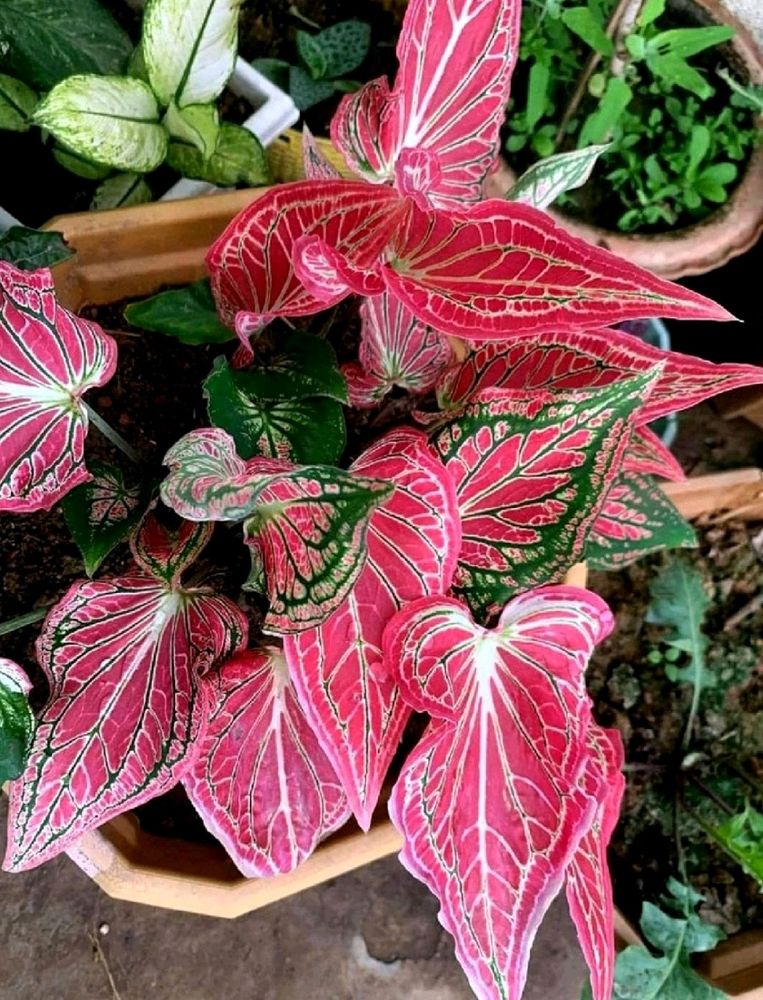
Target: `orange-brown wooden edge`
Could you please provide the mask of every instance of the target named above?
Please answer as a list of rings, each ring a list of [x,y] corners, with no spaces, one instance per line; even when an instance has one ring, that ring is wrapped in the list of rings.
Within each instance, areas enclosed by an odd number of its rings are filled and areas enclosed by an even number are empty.
[[[127,814],[82,837],[68,854],[111,897],[210,916],[236,917],[399,851],[400,838],[381,809],[368,835],[351,824],[324,842],[296,872],[270,879],[250,880],[241,877],[221,847],[156,837],[141,830],[134,816]],[[55,268],[56,287],[63,302],[73,309],[152,294],[163,286],[187,282],[204,276],[204,252],[234,215],[257,196],[259,191],[235,191],[196,199],[159,203],[107,212],[65,216],[51,220],[47,228],[61,230],[77,256]],[[698,477],[663,487],[686,517],[727,513],[747,519],[763,518],[763,471],[750,468]],[[763,1000],[763,934],[734,937],[704,959],[704,972],[739,1000]],[[638,942],[638,934],[617,914],[617,932],[622,944]],[[572,567],[566,582],[585,585],[585,566]]]

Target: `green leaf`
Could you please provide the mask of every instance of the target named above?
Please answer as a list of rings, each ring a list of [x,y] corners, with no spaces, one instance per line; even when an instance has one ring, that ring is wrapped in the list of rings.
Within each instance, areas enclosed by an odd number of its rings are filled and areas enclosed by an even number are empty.
[[[190,105],[181,109],[172,101],[166,112],[163,123],[172,137],[195,147],[206,161],[215,151],[220,129],[219,116],[215,104],[204,104]]]
[[[637,19],[637,24],[641,27],[646,27],[652,23],[664,13],[667,0],[646,0]]]
[[[187,345],[218,344],[235,339],[235,333],[223,325],[219,319],[208,279],[204,279],[184,287],[163,292],[141,301],[129,304],[125,309],[125,319],[135,327],[171,336]]]
[[[255,392],[260,399],[290,399],[311,396],[324,396],[344,403],[348,402],[346,382],[338,367],[335,353],[326,341],[314,335],[302,332],[292,332],[279,341],[276,352],[263,366],[250,369],[249,373],[256,382]]]
[[[603,25],[594,15],[590,7],[584,6],[582,7],[569,8],[563,11],[561,18],[566,27],[580,38],[593,50],[606,57],[610,57],[613,52],[613,42],[606,34]]]
[[[121,170],[148,172],[161,165],[167,150],[167,133],[159,122],[159,110],[150,88],[140,80],[127,77],[102,77],[91,75],[71,76],[56,86],[39,105],[34,116],[35,122],[52,133],[55,138],[80,157]]]
[[[78,156],[71,151],[62,146],[54,146],[52,151],[55,159],[61,166],[77,176],[87,180],[101,180],[110,176],[113,172],[110,166],[102,164],[97,164]]]
[[[611,77],[597,109],[586,119],[581,130],[578,142],[578,149],[589,145],[600,144],[606,141],[634,96],[630,86],[621,77]]]
[[[506,196],[509,200],[520,201],[541,209],[548,207],[562,194],[579,187],[586,183],[598,158],[610,147],[607,143],[555,155],[538,161],[534,164],[520,177]]]
[[[277,86],[283,90],[288,92],[289,84],[289,76],[290,64],[285,60],[273,58],[260,58],[252,61],[251,65],[258,71]]]
[[[237,452],[245,459],[258,455],[274,458],[285,458],[299,464],[313,463],[335,465],[344,450],[346,435],[343,409],[338,401],[325,397],[270,399],[262,398],[258,393],[264,378],[257,372],[231,370],[224,358],[217,358],[212,372],[204,382],[204,391],[212,424],[225,430],[234,438]]]
[[[676,54],[656,55],[650,55],[647,51],[647,64],[654,75],[659,77],[669,84],[679,87],[692,93],[704,100],[713,94],[712,88],[700,73],[692,67],[682,58]]]
[[[303,111],[333,96],[336,89],[334,83],[330,81],[314,81],[306,71],[297,66],[289,66],[288,91],[298,108]]]
[[[735,32],[734,27],[717,25],[705,27],[677,29],[668,30],[660,33],[650,39],[647,45],[648,51],[662,55],[670,54],[685,59],[726,41],[734,36]]]
[[[68,493],[60,503],[70,532],[82,555],[87,576],[92,577],[108,554],[131,533],[140,521],[151,499],[152,487],[144,483],[126,481],[122,470],[112,464],[93,459],[88,462],[93,478]]]
[[[0,73],[0,129],[21,132],[27,131],[31,125],[32,117],[38,101],[38,95],[22,81]]]
[[[748,803],[743,811],[711,830],[711,834],[727,853],[739,863],[743,869],[763,886],[763,814]]]
[[[147,68],[145,62],[142,43],[139,43],[132,52],[127,64],[125,75],[137,78],[150,85]]]
[[[0,0],[0,68],[36,89],[45,91],[74,74],[93,73],[109,74],[122,72],[132,49],[130,39],[98,0]]]
[[[706,670],[705,657],[708,641],[701,629],[710,600],[704,590],[702,574],[685,559],[672,558],[650,583],[651,598],[646,617],[648,623],[664,627],[668,630],[664,640],[668,645],[680,649],[689,655],[689,664],[683,667],[666,665],[666,672],[671,681],[691,684],[698,691],[715,684],[715,678]]]
[[[763,85],[743,85],[733,78],[727,69],[722,68],[717,71],[719,75],[735,93],[731,103],[735,102],[740,106],[747,107],[755,111],[759,114],[763,114]]]
[[[264,149],[255,135],[242,127],[228,122],[223,122],[220,127],[214,153],[207,161],[194,146],[176,142],[170,142],[166,162],[174,169],[186,177],[202,180],[215,185],[230,187],[241,185],[255,187],[270,182],[270,173]]]
[[[162,105],[167,106],[173,101],[180,107],[212,102],[220,95],[233,71],[236,57],[238,18],[242,0],[148,0],[143,18],[142,45],[150,84]]]
[[[94,211],[111,209],[146,203],[153,200],[152,192],[142,174],[126,172],[115,175],[102,182],[95,191],[91,200],[90,209]]]
[[[628,52],[634,60],[640,60],[644,58],[646,53],[646,41],[641,35],[635,34],[631,34],[625,37],[625,45]]]
[[[49,268],[73,256],[74,252],[67,246],[61,233],[56,231],[42,231],[19,226],[13,226],[0,235],[0,260],[8,261],[23,270],[33,271],[45,267]]]
[[[297,51],[312,79],[316,81],[341,77],[351,72],[360,66],[367,56],[370,44],[370,24],[354,19],[339,22],[313,35],[303,31],[297,31],[296,41]]]
[[[27,754],[31,745],[34,726],[34,718],[28,703],[28,695],[31,685],[20,667],[5,658],[0,658],[0,786],[6,781],[19,777],[24,769]]]
[[[526,114],[526,126],[528,130],[533,129],[545,112],[550,76],[548,64],[534,60],[529,72],[527,105]]]
[[[711,142],[711,137],[709,129],[704,125],[700,123],[695,123],[692,128],[688,150],[689,158],[687,172],[690,176],[694,174],[707,153]]]

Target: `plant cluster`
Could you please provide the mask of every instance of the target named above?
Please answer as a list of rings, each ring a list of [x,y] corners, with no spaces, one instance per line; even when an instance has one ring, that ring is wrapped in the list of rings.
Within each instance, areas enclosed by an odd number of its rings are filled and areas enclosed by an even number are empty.
[[[147,0],[140,41],[136,48],[96,0],[65,0],[52,10],[49,0],[33,0],[20,5],[12,1],[0,5],[0,37],[6,38],[0,78],[0,129],[24,132],[35,126],[54,141],[53,155],[63,167],[87,179],[100,181],[90,205],[95,210],[150,201],[153,193],[144,176],[165,164],[184,176],[226,186],[263,184],[269,177],[264,151],[255,135],[237,124],[221,121],[216,103],[234,69],[240,0],[189,3],[178,0]]]
[[[672,27],[665,0],[633,1],[626,12],[612,0],[533,0],[525,10],[520,62],[527,81],[525,106],[511,104],[505,146],[512,160],[521,163],[570,147],[584,147],[592,143],[611,143],[604,157],[611,193],[596,207],[573,195],[561,202],[566,211],[611,213],[610,224],[624,231],[674,228],[702,218],[724,201],[755,143],[754,88],[744,88],[724,69],[716,76],[710,51],[733,36],[732,27]],[[703,53],[711,57],[703,63],[695,58]]]
[[[690,544],[693,534],[650,477],[681,474],[648,423],[725,389],[763,382],[763,369],[744,365],[716,365],[648,346],[609,325],[649,315],[726,320],[717,304],[571,237],[542,208],[587,173],[598,151],[552,159],[522,179],[509,200],[480,201],[483,180],[494,163],[519,35],[520,4],[503,0],[412,0],[399,39],[397,80],[376,79],[344,97],[332,123],[333,142],[357,177],[341,181],[308,138],[305,149],[306,180],[269,189],[237,216],[210,249],[207,261],[218,320],[208,329],[212,342],[238,337],[236,352],[217,361],[205,384],[210,425],[190,431],[169,450],[158,502],[145,513],[139,492],[118,476],[85,465],[85,441],[92,414],[82,396],[112,378],[118,358],[114,339],[57,304],[50,272],[0,264],[0,510],[20,514],[46,509],[75,493],[86,510],[77,532],[92,571],[123,525],[134,561],[125,573],[76,581],[47,614],[36,648],[51,694],[28,732],[14,723],[26,688],[18,665],[4,667],[15,710],[8,727],[25,746],[23,771],[12,783],[6,870],[25,871],[70,848],[80,835],[179,783],[244,874],[263,877],[291,870],[351,814],[367,830],[411,714],[427,715],[426,729],[396,778],[387,809],[404,842],[400,860],[440,899],[440,916],[477,997],[518,1000],[524,987],[531,942],[552,899],[564,888],[590,971],[594,1000],[611,996],[614,964],[611,891],[605,853],[623,793],[620,737],[593,720],[583,672],[593,648],[612,628],[612,615],[597,595],[562,582],[570,567],[584,557],[614,566],[666,544]],[[245,588],[260,596],[262,619],[248,619],[237,602],[238,589],[221,593],[193,567],[219,522],[241,530],[252,561]],[[320,314],[354,294],[362,298],[359,356],[340,371],[327,341],[300,330],[286,336],[277,321]],[[412,396],[419,425],[403,423],[345,453],[343,401],[356,410],[376,406],[390,392]],[[188,292],[199,319],[209,324],[207,288]],[[166,325],[167,298],[139,307]]]

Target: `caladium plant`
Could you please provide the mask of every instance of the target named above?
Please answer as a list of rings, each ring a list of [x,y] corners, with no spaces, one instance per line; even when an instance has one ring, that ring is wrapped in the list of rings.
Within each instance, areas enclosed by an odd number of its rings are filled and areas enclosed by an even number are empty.
[[[520,1000],[534,934],[552,898],[564,888],[590,971],[593,1000],[610,1000],[614,963],[612,896],[605,855],[623,792],[620,737],[593,721],[583,673],[593,648],[612,628],[611,614],[596,595],[562,581],[580,559],[614,567],[657,547],[692,544],[692,532],[651,477],[678,478],[684,473],[649,424],[722,390],[763,382],[763,370],[747,365],[716,365],[648,346],[611,324],[650,315],[725,319],[721,307],[567,235],[542,211],[551,196],[588,173],[600,148],[546,166],[503,201],[479,199],[493,161],[517,45],[519,2],[503,0],[410,0],[398,47],[399,72],[393,84],[375,80],[343,99],[331,129],[334,142],[355,177],[342,180],[309,137],[305,145],[306,180],[271,189],[253,200],[213,245],[207,257],[216,319],[204,284],[129,309],[128,319],[177,338],[190,351],[209,343],[221,352],[204,383],[209,415],[168,449],[159,505],[142,515],[153,486],[135,490],[115,467],[93,461],[94,480],[69,495],[65,510],[89,574],[130,531],[133,566],[75,582],[49,612],[36,651],[51,690],[32,732],[15,733],[25,768],[12,787],[7,869],[29,868],[72,846],[79,835],[179,783],[245,876],[264,877],[291,871],[352,812],[363,830],[374,822],[390,788],[389,813],[404,839],[402,862],[434,892],[472,987],[482,1000]],[[0,412],[4,412],[0,505],[16,512],[48,507],[83,480],[84,390],[109,378],[116,358],[112,340],[56,305],[49,272],[24,273],[3,265]],[[165,125],[203,133],[205,103],[229,71],[229,23],[212,2],[205,30],[226,55],[198,76],[146,52],[150,84],[172,113]],[[163,3],[151,0],[147,21],[161,36]],[[26,681],[6,660],[17,708]],[[351,308],[332,309],[353,294],[361,297],[357,326]],[[242,538],[252,555],[249,575],[238,566]]]

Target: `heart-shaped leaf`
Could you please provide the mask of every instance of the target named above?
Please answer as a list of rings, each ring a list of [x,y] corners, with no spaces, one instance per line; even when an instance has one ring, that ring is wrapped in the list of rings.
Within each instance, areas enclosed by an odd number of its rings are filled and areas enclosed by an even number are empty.
[[[396,179],[400,190],[404,187],[395,169],[402,154],[411,151],[422,152],[436,159],[437,168],[428,176],[428,186],[419,190],[433,205],[444,207],[481,198],[483,177],[492,169],[509,93],[510,78],[518,51],[521,3],[511,0],[499,4],[470,0],[458,0],[445,4],[432,0],[415,0],[408,6],[397,48],[399,68],[391,94],[385,80],[375,80],[343,99],[331,123],[331,138],[353,170],[375,182]]]
[[[208,829],[221,841],[241,872],[248,877],[265,877],[291,871],[310,855],[319,842],[346,821],[350,810],[340,784],[297,702],[282,652],[273,648],[240,653],[199,680],[204,721],[196,745],[193,765],[183,778],[184,786]]]
[[[182,343],[192,345],[227,342],[235,337],[233,331],[222,324],[218,318],[208,279],[202,280],[180,288],[161,292],[149,298],[127,305],[124,312],[126,321],[139,328],[175,337]]]
[[[657,370],[594,392],[554,392],[486,389],[475,395],[460,415],[436,434],[433,442],[456,486],[463,536],[455,583],[477,615],[490,615],[517,591],[561,579],[566,571],[581,558],[587,538],[617,472],[630,434],[631,416],[659,374]]]
[[[519,1000],[525,981],[530,947],[544,913],[563,884],[566,869],[593,821],[599,798],[588,793],[582,779],[590,754],[586,740],[591,716],[582,673],[595,644],[610,632],[614,620],[598,596],[574,587],[548,587],[522,594],[505,608],[494,631],[476,626],[463,606],[454,599],[426,598],[409,604],[392,619],[384,634],[385,665],[396,676],[403,696],[415,710],[427,712],[434,718],[421,741],[406,761],[389,803],[391,820],[405,839],[400,861],[435,894],[440,902],[440,922],[455,938],[457,956],[480,1000]]]
[[[122,470],[117,466],[94,459],[89,467],[93,478],[72,490],[62,501],[62,508],[67,525],[83,557],[86,574],[91,578],[113,548],[126,538],[139,523],[149,503],[151,492],[150,484],[127,480]]]
[[[34,718],[28,702],[28,696],[32,686],[24,670],[13,661],[0,657],[0,786],[9,780],[17,778],[23,771],[34,728]]]
[[[445,370],[452,356],[452,351],[446,339],[439,333],[418,320],[399,302],[387,293],[364,300],[361,306],[361,338],[359,350],[359,362],[346,365],[343,370],[347,379],[352,405],[361,408],[376,405],[395,385],[412,392],[425,392],[434,386]]]
[[[490,387],[563,390],[570,389],[594,389],[651,369],[656,364],[664,364],[663,373],[637,415],[637,423],[642,425],[697,404],[718,393],[744,386],[763,383],[763,368],[744,364],[716,364],[671,351],[665,351],[647,344],[638,337],[615,330],[608,329],[583,332],[554,332],[513,339],[508,343],[483,344],[460,365],[451,369],[444,377],[438,389],[438,400],[443,409],[457,408],[475,392]]]
[[[678,511],[668,497],[649,477],[630,471],[623,471],[610,489],[595,521],[585,547],[585,556],[593,569],[618,569],[647,554],[664,549],[694,547],[697,543],[694,530]]]
[[[34,867],[67,849],[81,834],[172,787],[188,765],[188,753],[199,726],[195,676],[246,644],[247,621],[234,603],[205,589],[182,587],[176,577],[212,532],[207,526],[187,526],[175,543],[149,514],[136,540],[134,553],[143,566],[156,565],[160,576],[137,573],[116,579],[75,583],[48,615],[37,645],[37,657],[50,682],[50,697],[39,718],[26,769],[11,791],[6,870],[19,871]]]
[[[367,539],[368,557],[355,585],[331,617],[320,626],[285,639],[284,646],[292,677],[307,718],[340,779],[359,824],[367,831],[389,766],[398,746],[411,709],[401,700],[393,677],[382,666],[381,644],[384,627],[393,614],[406,603],[420,597],[445,593],[451,583],[460,544],[460,525],[453,487],[440,461],[429,450],[424,433],[403,429],[391,431],[365,451],[350,469],[357,474],[392,482],[395,491],[371,515]]]
[[[108,382],[116,366],[116,344],[97,324],[78,318],[56,302],[50,270],[44,269],[30,273],[0,261],[0,510],[22,513],[51,508],[64,494],[88,478],[83,455],[88,420],[81,397],[88,389]]]

